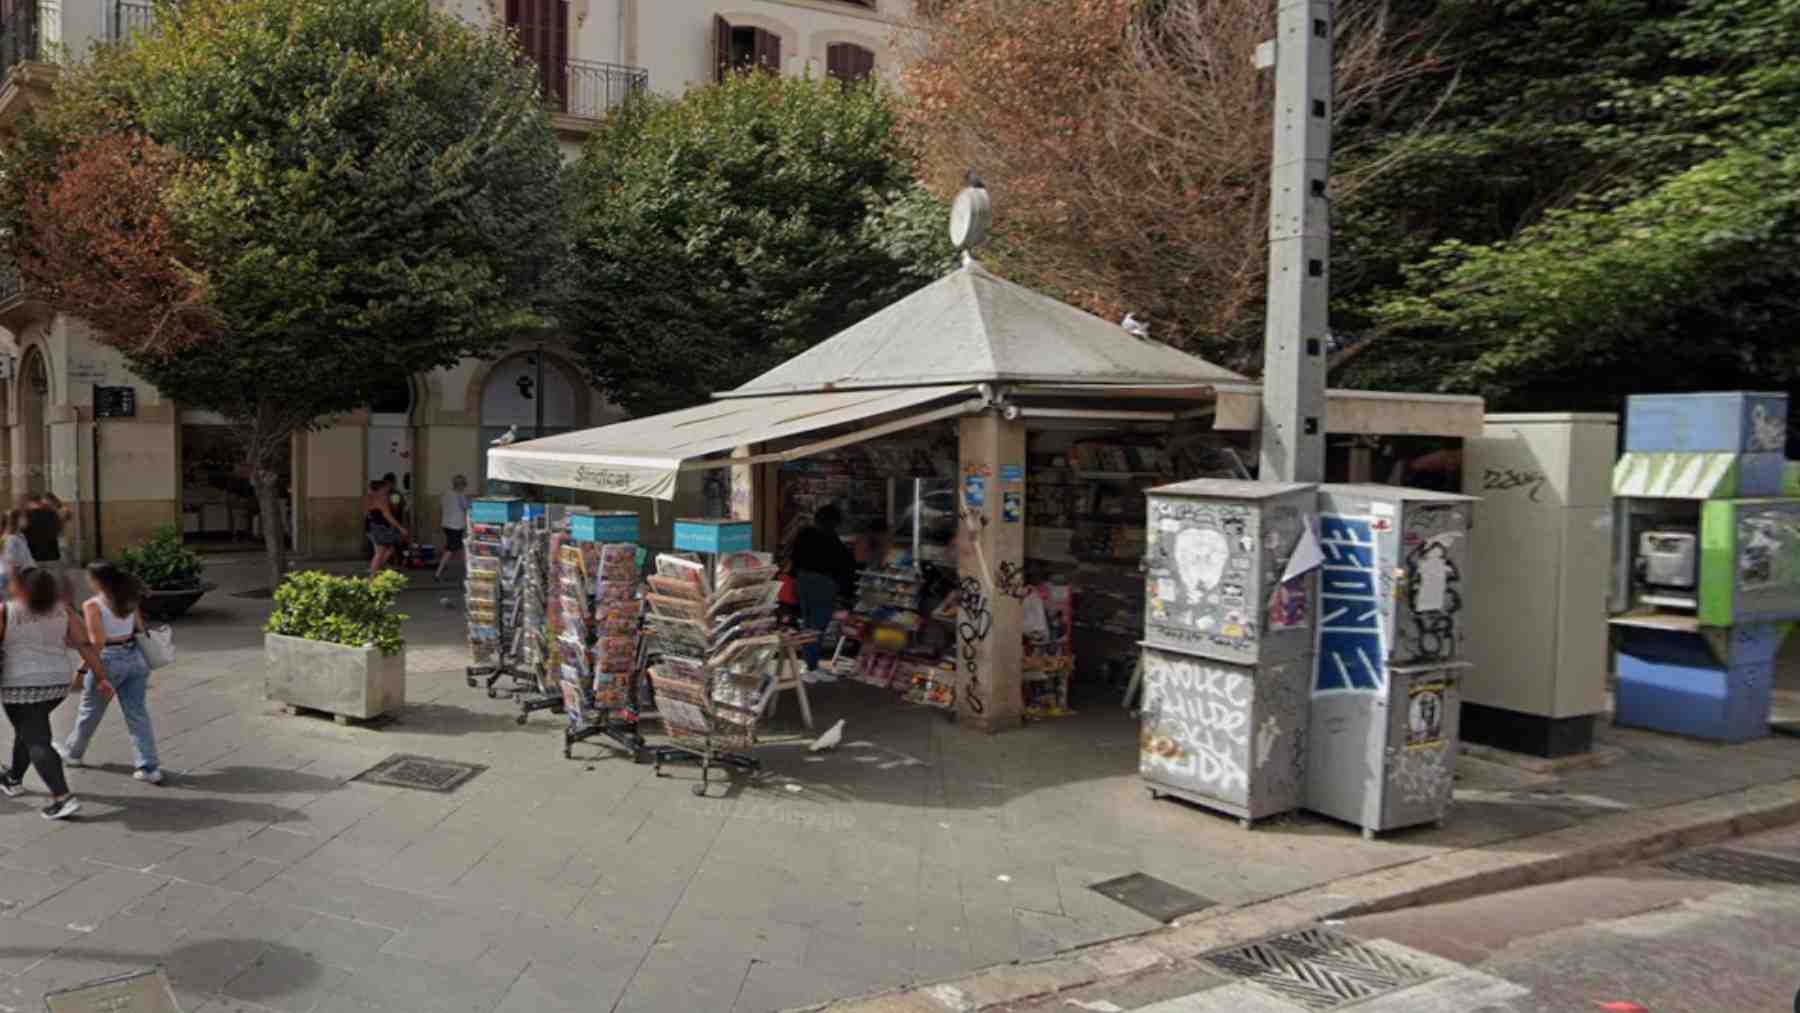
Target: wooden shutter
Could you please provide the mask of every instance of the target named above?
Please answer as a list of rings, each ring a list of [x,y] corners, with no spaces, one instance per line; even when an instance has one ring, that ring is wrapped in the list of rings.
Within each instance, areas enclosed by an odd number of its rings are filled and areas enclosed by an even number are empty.
[[[781,73],[781,40],[779,35],[762,29],[755,29],[754,66],[777,74]]]
[[[849,43],[837,43],[827,47],[827,71],[831,78],[848,83],[866,80],[874,71],[874,53],[866,48]]]
[[[568,102],[567,74],[568,46],[568,0],[506,0],[506,23],[515,30],[525,54],[537,64],[539,85],[546,104],[560,111],[566,111]]]
[[[733,26],[722,17],[714,15],[714,40],[715,60],[714,77],[716,82],[722,82],[733,69],[732,64],[732,36]]]

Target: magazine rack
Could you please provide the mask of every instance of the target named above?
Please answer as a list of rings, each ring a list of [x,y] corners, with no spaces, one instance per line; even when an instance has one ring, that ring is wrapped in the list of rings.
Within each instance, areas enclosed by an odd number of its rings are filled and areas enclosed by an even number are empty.
[[[690,553],[659,554],[646,599],[649,649],[655,659],[648,667],[658,714],[670,744],[655,750],[656,776],[662,776],[662,764],[669,759],[696,759],[701,763],[702,781],[692,789],[695,795],[706,795],[713,767],[755,771],[760,763],[746,752],[755,745],[757,724],[779,684],[778,664],[789,650],[776,616],[777,571],[767,555],[749,552],[720,553],[711,567]]]
[[[557,638],[563,710],[568,719],[563,748],[565,758],[572,758],[575,743],[595,739],[639,762],[646,744],[639,732],[635,688],[642,661],[642,604],[638,578],[638,548],[635,542],[595,542],[578,529],[558,548],[557,601],[561,616]]]
[[[520,663],[526,617],[522,573],[525,552],[534,535],[535,518],[527,520],[518,501],[486,500],[474,503],[467,545],[468,561],[465,579],[465,606],[472,663],[465,668],[466,683],[472,688],[484,687],[492,700],[539,688],[541,673]],[[503,689],[496,685],[502,678],[512,678],[513,686]],[[528,710],[522,710],[517,722],[523,723]]]

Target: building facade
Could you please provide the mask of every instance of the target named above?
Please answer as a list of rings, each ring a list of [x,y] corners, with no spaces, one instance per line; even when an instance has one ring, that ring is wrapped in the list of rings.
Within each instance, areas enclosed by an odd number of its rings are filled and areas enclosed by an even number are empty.
[[[159,526],[173,524],[196,546],[260,545],[263,523],[225,418],[161,398],[81,321],[43,305],[11,273],[0,275],[0,488],[10,503],[26,492],[51,491],[76,509],[69,541],[84,560],[141,541]],[[727,67],[758,66],[792,75],[897,78],[910,38],[910,0],[432,0],[437,6],[476,25],[513,31],[538,70],[540,88],[566,157],[573,158],[602,115],[645,88],[669,95],[717,78]],[[337,559],[365,554],[359,501],[370,480],[391,472],[400,478],[411,525],[423,541],[438,541],[439,498],[461,474],[477,492],[485,487],[485,448],[510,431],[523,439],[612,422],[623,414],[588,385],[560,340],[521,336],[496,360],[466,360],[453,368],[399,378],[377,402],[293,440],[281,522],[297,555]],[[154,30],[153,4],[128,0],[0,0],[0,140],[25,108],[48,97],[60,66],[97,44],[128,44],[133,32]],[[706,494],[698,476],[675,511],[698,510]],[[647,542],[670,523],[670,511],[645,515]],[[135,410],[128,418],[114,413],[120,388],[130,388]],[[607,503],[585,496],[594,505],[637,509],[639,501]]]

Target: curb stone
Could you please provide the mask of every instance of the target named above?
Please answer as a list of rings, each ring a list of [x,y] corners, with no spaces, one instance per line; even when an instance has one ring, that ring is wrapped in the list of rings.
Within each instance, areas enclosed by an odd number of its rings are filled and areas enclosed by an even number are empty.
[[[1206,911],[1169,926],[1126,938],[1070,950],[1044,960],[993,967],[959,979],[804,1007],[836,1013],[974,1013],[1008,1003],[1035,999],[1110,979],[1161,969],[1235,943],[1303,928],[1321,920],[1347,918],[1451,901],[1571,878],[1800,821],[1800,778],[1665,807],[1619,813],[1549,832],[1452,852],[1365,873],[1238,908]]]

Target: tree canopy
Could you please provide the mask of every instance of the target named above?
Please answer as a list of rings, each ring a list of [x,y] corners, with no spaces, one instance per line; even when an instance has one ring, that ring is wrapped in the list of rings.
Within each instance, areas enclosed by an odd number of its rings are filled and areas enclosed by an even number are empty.
[[[618,405],[639,414],[694,405],[716,390],[736,386],[941,275],[952,263],[944,208],[913,180],[913,158],[897,131],[894,102],[877,87],[749,72],[675,98],[648,96],[618,109],[594,134],[568,175],[573,254],[559,313],[595,380]]]
[[[272,511],[280,478],[272,471],[289,437],[333,415],[357,409],[392,380],[492,349],[508,329],[536,319],[542,278],[560,255],[557,146],[528,69],[503,37],[479,31],[414,0],[185,0],[158,4],[157,30],[126,45],[103,46],[62,76],[55,96],[6,151],[1,204],[27,284],[58,308],[83,317],[166,397],[223,413],[240,425],[265,511]],[[268,524],[271,555],[279,562],[281,524]]]
[[[1800,357],[1793,335],[1800,267],[1800,0],[1532,0],[1504,5],[1443,0],[1424,5],[1454,43],[1458,76],[1449,99],[1422,133],[1390,141],[1413,155],[1396,186],[1346,225],[1366,253],[1367,285],[1346,292],[1342,308],[1355,325],[1384,333],[1347,373],[1357,383],[1480,392],[1498,403],[1529,407],[1605,407],[1632,391],[1792,385]]]

